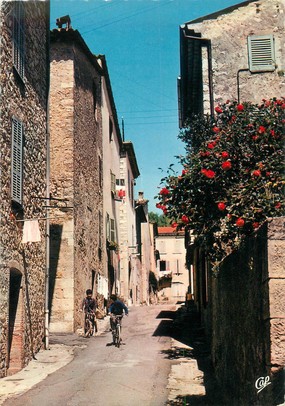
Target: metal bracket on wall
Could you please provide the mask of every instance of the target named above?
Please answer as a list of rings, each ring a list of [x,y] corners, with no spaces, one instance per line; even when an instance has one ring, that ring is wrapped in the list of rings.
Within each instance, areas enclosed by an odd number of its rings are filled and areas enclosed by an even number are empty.
[[[67,204],[69,201],[69,199],[64,198],[64,199],[52,197],[52,195],[49,196],[51,197],[41,197],[33,196],[33,198],[36,198],[41,200],[45,200],[59,202],[51,205],[45,205],[42,207],[49,209],[56,208],[60,209],[64,211],[69,209],[73,209],[73,206],[67,206]]]

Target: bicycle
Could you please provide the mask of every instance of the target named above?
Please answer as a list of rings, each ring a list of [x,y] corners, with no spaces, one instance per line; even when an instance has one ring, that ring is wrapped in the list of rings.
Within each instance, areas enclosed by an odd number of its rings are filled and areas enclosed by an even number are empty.
[[[87,312],[85,313],[84,330],[84,336],[87,338],[93,336],[94,332],[94,328],[96,332],[97,331],[95,318],[95,314],[92,312]]]
[[[121,322],[123,315],[112,315],[113,327],[115,327],[116,328],[112,328],[113,342],[114,345],[119,348],[121,344]]]

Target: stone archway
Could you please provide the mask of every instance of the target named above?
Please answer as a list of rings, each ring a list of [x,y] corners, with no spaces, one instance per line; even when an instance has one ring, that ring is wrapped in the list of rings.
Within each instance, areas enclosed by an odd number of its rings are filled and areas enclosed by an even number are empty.
[[[24,327],[23,318],[23,302],[22,279],[22,273],[18,270],[14,268],[10,268],[10,279],[9,302],[9,313],[8,324],[9,328],[8,333],[8,354],[7,371],[7,375],[11,375],[22,369],[24,367],[23,354]]]

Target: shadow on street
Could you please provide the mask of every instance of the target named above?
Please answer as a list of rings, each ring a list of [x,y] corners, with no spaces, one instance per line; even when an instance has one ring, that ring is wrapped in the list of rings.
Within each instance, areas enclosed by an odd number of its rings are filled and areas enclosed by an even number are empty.
[[[204,373],[204,383],[206,394],[205,396],[190,395],[184,396],[177,396],[175,400],[167,404],[170,406],[178,405],[189,406],[208,406],[212,405],[219,406],[223,406],[221,394],[214,376],[214,372],[211,361],[210,344],[205,334],[204,330],[201,326],[199,318],[194,306],[187,307],[182,306],[176,311],[164,311],[160,312],[157,318],[162,319],[156,330],[154,331],[153,336],[165,336],[170,337],[190,348],[185,348],[173,347],[168,350],[164,350],[163,353],[167,358],[173,360],[196,359],[199,369]],[[189,387],[189,392],[192,390]]]

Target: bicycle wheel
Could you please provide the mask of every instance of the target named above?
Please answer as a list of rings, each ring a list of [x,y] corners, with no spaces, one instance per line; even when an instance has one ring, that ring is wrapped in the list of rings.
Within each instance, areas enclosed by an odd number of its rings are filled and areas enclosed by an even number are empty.
[[[84,330],[85,334],[85,337],[90,337],[92,335],[93,329],[91,320],[88,318],[86,318],[85,321],[85,326]]]
[[[113,329],[112,332],[113,344],[116,345],[116,330]]]
[[[119,349],[121,342],[121,328],[120,324],[117,324],[116,329],[116,345]]]

